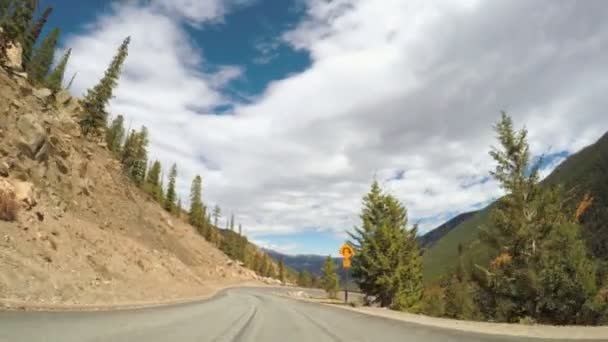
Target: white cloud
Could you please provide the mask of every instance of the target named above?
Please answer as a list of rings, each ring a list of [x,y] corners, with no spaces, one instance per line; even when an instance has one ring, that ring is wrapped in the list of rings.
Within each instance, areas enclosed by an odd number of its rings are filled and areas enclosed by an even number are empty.
[[[226,14],[235,7],[248,5],[256,0],[151,0],[151,7],[164,13],[174,16],[178,16],[184,18],[193,24],[201,24],[207,22],[214,22],[221,21]]]
[[[281,37],[286,43],[310,53],[313,63],[306,71],[274,83],[251,104],[235,106],[234,115],[208,115],[212,107],[228,103],[220,88],[233,78],[242,76],[242,66],[206,67],[202,50],[194,45],[179,20],[210,22],[221,20],[229,6],[219,10],[188,1],[168,2],[192,16],[171,8],[151,7],[123,7],[110,16],[100,18],[91,30],[66,41],[75,50],[71,69],[79,71],[76,88],[80,93],[99,78],[125,33],[133,35],[133,42],[112,110],[126,115],[135,125],[146,124],[152,133],[152,153],[167,164],[178,162],[180,192],[185,196],[194,173],[202,173],[205,199],[237,214],[249,235],[291,232],[304,229],[325,229],[340,232],[357,224],[361,197],[365,193],[374,174],[407,205],[412,221],[465,211],[501,194],[495,181],[482,181],[493,165],[487,152],[494,139],[491,127],[503,109],[513,115],[516,123],[528,127],[533,153],[572,152],[594,141],[608,126],[608,117],[602,112],[608,105],[608,80],[602,75],[608,50],[608,23],[604,21],[608,8],[595,0],[576,5],[567,1],[346,1],[308,0],[307,18]],[[403,169],[403,179],[388,180]],[[210,74],[199,70],[220,70]],[[436,223],[426,223],[423,230]]]

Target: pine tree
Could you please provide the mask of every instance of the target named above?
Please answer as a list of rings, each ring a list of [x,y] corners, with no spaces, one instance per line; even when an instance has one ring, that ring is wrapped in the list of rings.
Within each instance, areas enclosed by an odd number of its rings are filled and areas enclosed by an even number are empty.
[[[178,199],[177,203],[177,207],[176,215],[179,219],[181,217],[182,211],[182,203],[181,196],[179,196]]]
[[[127,37],[120,46],[118,51],[105,73],[104,77],[100,81],[93,89],[89,89],[84,99],[83,104],[84,114],[80,121],[81,129],[85,136],[95,132],[100,129],[106,127],[107,113],[105,108],[112,97],[113,90],[117,85],[117,81],[120,75],[122,66],[128,54],[128,46],[130,42],[130,37]]]
[[[29,64],[30,58],[34,47],[41,33],[43,28],[47,21],[53,9],[54,8],[49,7],[45,9],[45,10],[30,30],[24,43],[22,55],[24,65],[26,65],[26,71]]]
[[[17,3],[13,3],[14,8],[11,17],[6,20],[3,26],[5,36],[8,41],[20,43],[23,48],[28,31],[36,6],[36,0],[22,0]]]
[[[212,216],[214,220],[213,222],[215,227],[218,227],[218,223],[219,219],[221,216],[221,211],[220,207],[216,204],[213,210],[212,215]]]
[[[299,287],[311,287],[311,278],[309,272],[306,270],[304,269],[299,272],[297,283]]]
[[[320,279],[318,275],[313,273],[313,274],[310,275],[309,280],[310,278],[309,283],[310,283],[308,287],[315,288],[319,288],[321,287],[320,283],[321,283]]]
[[[165,203],[164,208],[171,213],[175,212],[176,202],[176,196],[177,198],[176,189],[177,167],[174,162],[170,171],[169,178],[169,182],[165,199]]]
[[[155,160],[149,170],[147,174],[144,190],[150,194],[154,196],[157,201],[162,197],[162,191],[160,181],[160,176],[162,168],[160,161]]]
[[[189,223],[196,228],[197,228],[204,236],[206,232],[202,231],[205,225],[205,221],[203,204],[202,199],[202,179],[200,175],[196,175],[192,182],[190,193],[190,202],[189,219]]]
[[[164,184],[164,172],[161,172],[160,183],[158,187],[157,197],[156,198],[157,202],[161,204],[164,204],[165,199]]]
[[[137,136],[136,143],[136,148],[135,159],[131,168],[131,175],[133,179],[138,186],[143,186],[146,175],[146,172],[148,160],[147,153],[147,149],[149,142],[147,127],[143,126]]]
[[[125,133],[124,122],[124,118],[122,115],[118,115],[112,122],[109,128],[106,132],[106,142],[109,149],[117,154],[121,154],[122,141],[124,138]]]
[[[459,261],[456,269],[453,274],[448,275],[447,280],[443,282],[442,286],[445,294],[444,307],[444,312],[447,317],[465,320],[473,320],[479,318],[480,314],[479,310],[474,299],[474,292],[470,282],[469,275],[465,268],[463,255],[464,251],[464,246],[460,242],[458,245],[458,255]]]
[[[49,75],[46,80],[46,86],[54,93],[59,92],[62,88],[64,77],[65,70],[72,50],[68,49],[59,62],[55,68]],[[124,135],[124,128],[123,133]]]
[[[8,17],[10,17],[14,4],[14,0],[0,0],[0,25],[2,25],[3,26]]]
[[[337,298],[337,293],[339,289],[339,280],[338,276],[336,272],[336,268],[337,268],[332,259],[331,256],[327,256],[324,262],[322,270],[321,285],[328,295],[329,298]]]
[[[29,78],[33,84],[38,85],[44,81],[50,69],[54,59],[56,45],[59,37],[60,31],[57,27],[51,31],[49,33],[42,42],[39,48],[34,53],[27,67]]]
[[[124,169],[127,174],[137,185],[142,186],[144,182],[147,164],[147,148],[149,141],[147,128],[143,125],[139,133],[134,130],[129,133],[121,150],[121,160]]]
[[[280,260],[278,264],[279,271],[278,275],[278,279],[282,282],[286,281],[285,280],[285,268],[284,261],[282,260]]]
[[[491,213],[491,226],[481,230],[479,239],[496,251],[496,256],[487,268],[478,265],[474,279],[480,290],[481,306],[488,317],[499,321],[514,322],[524,319],[531,319],[538,322],[563,324],[581,323],[580,316],[597,292],[595,266],[587,256],[584,244],[580,238],[576,216],[565,205],[565,196],[561,187],[540,187],[538,174],[539,162],[531,166],[526,129],[515,132],[511,117],[502,112],[501,120],[495,127],[501,148],[493,148],[490,153],[497,165],[492,174],[499,182],[507,194],[498,201]]]
[[[66,87],[66,90],[69,90],[71,87],[78,73],[79,72],[75,72],[68,83]]]
[[[400,310],[408,310],[415,311],[419,309],[422,297],[422,265],[420,253],[416,239],[417,228],[407,229],[407,210],[391,195],[383,194],[377,182],[374,180],[370,192],[364,197],[361,217],[363,225],[350,235],[358,251],[353,258],[352,271],[353,277],[365,295],[371,297],[383,307],[389,307]]]

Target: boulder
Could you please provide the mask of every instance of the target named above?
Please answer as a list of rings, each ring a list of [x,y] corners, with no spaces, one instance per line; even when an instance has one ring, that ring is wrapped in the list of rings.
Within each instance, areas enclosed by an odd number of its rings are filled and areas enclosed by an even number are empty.
[[[17,128],[21,135],[19,144],[23,151],[31,158],[35,158],[41,148],[42,148],[46,141],[47,136],[45,131],[32,114],[27,114],[20,116],[17,122]]]
[[[69,157],[70,153],[69,147],[64,144],[57,136],[50,136],[49,139],[52,149],[54,152],[63,158],[65,158]]]
[[[33,95],[37,98],[41,100],[46,100],[48,97],[52,95],[52,91],[50,89],[46,88],[41,88],[37,89],[34,89],[33,91]]]
[[[15,189],[13,184],[9,180],[0,178],[0,192],[7,194],[10,196],[14,196],[15,192]]]
[[[13,43],[14,42],[9,42],[6,47],[5,52],[5,63],[4,61],[5,66],[11,69],[18,70],[22,70],[22,58],[23,50],[21,45],[19,42]]]
[[[13,99],[11,102],[11,106],[17,109],[19,109],[23,107],[23,103],[17,99]]]
[[[83,178],[78,180],[79,190],[79,194],[82,194],[86,196],[90,196],[93,188],[94,184],[92,180],[88,178]]]
[[[34,185],[30,182],[14,180],[12,184],[14,188],[15,195],[15,199],[21,203],[26,209],[30,209],[36,205],[37,203],[34,196]]]
[[[3,161],[1,162],[0,163],[0,176],[3,177],[8,177],[9,175],[9,170],[10,168],[7,162]]]

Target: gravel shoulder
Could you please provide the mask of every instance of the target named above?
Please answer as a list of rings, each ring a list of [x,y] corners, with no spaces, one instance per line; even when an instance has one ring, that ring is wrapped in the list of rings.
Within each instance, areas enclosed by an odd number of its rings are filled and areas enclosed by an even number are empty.
[[[324,305],[372,316],[385,318],[435,328],[454,330],[471,333],[517,337],[563,340],[608,340],[608,326],[565,326],[531,325],[469,321],[465,321],[414,314],[373,307],[353,307],[335,300],[320,298],[318,292],[311,295],[302,294],[307,291],[302,289],[278,293],[278,295],[306,302]]]
[[[450,329],[466,332],[475,333],[507,336],[537,338],[562,340],[566,339],[573,340],[608,340],[608,326],[597,327],[593,326],[559,326],[537,325],[530,325],[465,321],[427,316],[394,311],[386,309],[367,307],[360,307],[356,308],[340,304],[329,304],[325,303],[322,305],[328,305],[346,310],[357,312],[364,314],[433,327],[437,328]]]

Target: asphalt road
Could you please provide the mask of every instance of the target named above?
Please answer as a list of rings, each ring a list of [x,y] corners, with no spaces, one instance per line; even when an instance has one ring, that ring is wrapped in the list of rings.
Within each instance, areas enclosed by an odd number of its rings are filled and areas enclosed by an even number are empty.
[[[543,341],[535,339],[512,338],[488,335],[480,335],[427,327],[371,316],[317,304],[303,302],[275,295],[275,289],[240,288],[223,291],[212,299],[202,302],[146,309],[98,312],[0,312],[0,341],[23,342],[52,341],[68,342],[111,341],[148,342],[169,341],[173,342],[206,341],[250,341],[287,342],[310,341],[317,342],[332,341],[427,341],[431,342],[462,341],[470,342],[483,341]]]

